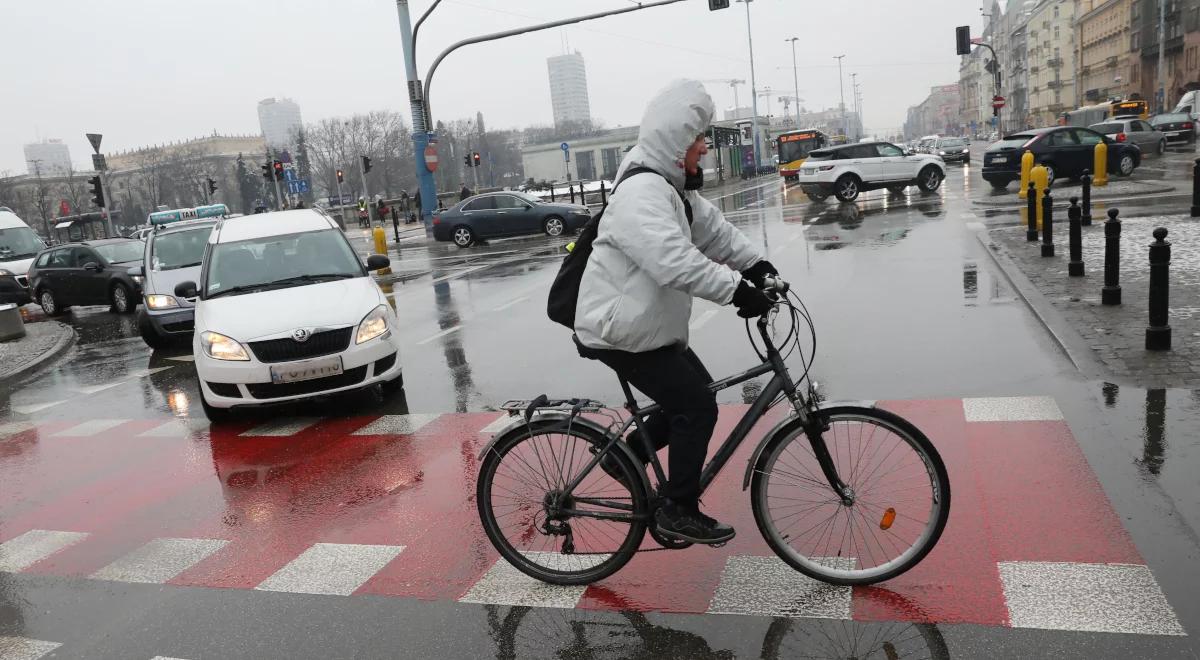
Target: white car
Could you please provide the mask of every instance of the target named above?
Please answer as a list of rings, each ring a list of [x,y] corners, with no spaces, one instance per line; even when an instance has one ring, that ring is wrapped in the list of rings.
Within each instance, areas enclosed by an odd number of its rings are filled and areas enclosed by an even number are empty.
[[[886,141],[833,147],[811,151],[798,173],[798,183],[812,201],[823,201],[831,194],[844,203],[854,201],[861,192],[883,188],[895,193],[901,193],[908,185],[916,185],[924,192],[932,192],[938,189],[945,176],[945,163],[939,156],[926,154],[910,154]]]
[[[215,422],[227,418],[233,408],[279,403],[379,385],[390,387],[402,384],[396,314],[369,272],[390,265],[385,255],[371,255],[364,265],[332,218],[317,210],[305,209],[224,219],[212,230],[204,255],[200,282],[182,281],[174,290],[176,297],[197,297],[193,351],[206,417]]]

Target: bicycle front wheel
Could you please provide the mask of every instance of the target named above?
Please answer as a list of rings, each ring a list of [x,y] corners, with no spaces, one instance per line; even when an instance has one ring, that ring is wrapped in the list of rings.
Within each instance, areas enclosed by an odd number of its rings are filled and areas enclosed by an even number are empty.
[[[565,488],[583,472],[593,457],[608,443],[609,437],[584,425],[559,422],[542,423],[534,422],[497,440],[484,457],[477,484],[477,504],[484,530],[501,555],[518,570],[539,580],[558,585],[588,584],[613,574],[632,558],[644,536],[649,505],[641,474],[624,452],[615,449],[606,456],[607,472],[598,463],[569,495]]]
[[[946,469],[934,446],[918,429],[896,414],[875,408],[844,406],[819,410],[830,428],[821,435],[840,480],[854,491],[848,504],[827,483],[811,442],[799,424],[769,442],[755,465],[752,483],[752,506],[761,534],[780,558],[806,575],[834,585],[865,585],[891,579],[918,564],[938,541],[949,515],[950,489]]]

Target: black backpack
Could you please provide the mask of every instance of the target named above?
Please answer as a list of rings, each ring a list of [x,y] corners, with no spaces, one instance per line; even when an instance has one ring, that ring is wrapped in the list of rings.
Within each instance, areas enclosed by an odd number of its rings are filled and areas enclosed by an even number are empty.
[[[599,224],[608,203],[584,225],[575,241],[567,246],[568,252],[550,288],[547,305],[547,316],[553,321],[574,330],[577,303],[582,277],[592,250],[592,245],[598,233]],[[629,168],[614,184],[613,195],[624,180],[634,175],[647,172],[657,173],[654,169],[643,167]],[[691,217],[691,209],[685,197],[680,192],[690,223]]]

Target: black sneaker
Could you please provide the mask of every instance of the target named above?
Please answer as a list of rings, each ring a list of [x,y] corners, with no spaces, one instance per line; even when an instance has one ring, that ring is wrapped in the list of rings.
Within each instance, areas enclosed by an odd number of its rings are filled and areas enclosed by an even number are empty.
[[[610,477],[623,486],[629,487],[625,474],[621,468],[619,461],[612,450],[600,460],[599,467]],[[599,453],[599,448],[593,446],[589,448],[589,452],[594,455]]]
[[[696,508],[680,506],[666,499],[655,513],[655,520],[658,532],[670,538],[701,544],[722,544],[734,538],[736,533],[732,527],[722,523],[702,513]]]

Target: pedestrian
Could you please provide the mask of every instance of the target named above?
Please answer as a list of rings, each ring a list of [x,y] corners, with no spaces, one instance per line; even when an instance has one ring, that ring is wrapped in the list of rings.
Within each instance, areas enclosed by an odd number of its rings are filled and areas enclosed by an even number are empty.
[[[360,196],[358,200],[357,209],[358,207],[358,219],[360,228],[366,228],[369,224],[369,213],[366,200],[364,197]]]
[[[390,209],[385,200],[381,198],[377,201],[377,214],[380,222],[380,226],[384,226],[390,212]]]
[[[302,199],[297,202],[296,208],[298,209],[302,209],[307,208],[303,199]]]
[[[415,193],[414,198],[413,196],[414,211],[411,215],[413,222],[419,222],[423,221],[423,209],[420,189],[418,188]]]
[[[464,201],[473,195],[472,191],[467,187],[465,183],[461,183],[460,186],[461,186],[459,198],[460,201]]]
[[[617,174],[617,181],[580,282],[574,322],[575,340],[581,356],[599,360],[661,406],[661,412],[647,417],[636,433],[646,432],[655,447],[669,446],[668,481],[660,490],[664,499],[651,521],[665,537],[697,543],[720,544],[734,538],[735,529],[700,512],[698,505],[701,471],[717,417],[716,396],[708,386],[713,378],[689,345],[689,319],[694,295],[721,305],[733,304],[742,318],[758,318],[774,307],[761,289],[766,277],[778,274],[757,246],[725,219],[720,210],[697,192],[704,183],[699,161],[707,151],[704,134],[715,114],[714,103],[700,82],[682,79],[668,85],[649,102],[642,119],[637,145],[627,153]],[[640,437],[626,441],[644,463],[649,460]],[[601,467],[611,474],[615,473],[602,460]]]

